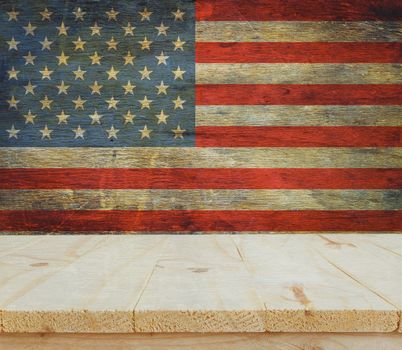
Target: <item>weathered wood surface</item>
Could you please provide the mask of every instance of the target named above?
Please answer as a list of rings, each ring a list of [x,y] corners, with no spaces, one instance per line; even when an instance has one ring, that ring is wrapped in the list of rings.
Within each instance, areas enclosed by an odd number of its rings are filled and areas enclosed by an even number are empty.
[[[66,189],[64,190],[0,190],[0,210],[124,210],[226,210],[397,210],[402,208],[402,191],[398,190],[304,190],[300,189],[292,190],[278,190],[274,189],[266,190],[235,190],[209,189],[197,190],[193,189],[175,190],[148,189],[144,190],[74,190]]]
[[[0,322],[2,332],[70,332],[74,333],[191,332],[396,332],[400,324],[402,279],[402,236],[388,234],[368,235],[355,234],[341,235],[243,235],[165,236],[161,235],[139,236],[0,236]]]
[[[199,84],[398,84],[402,83],[401,68],[401,64],[373,64],[357,63],[355,64],[307,63],[219,63],[196,63],[196,83]]]
[[[80,148],[68,149],[55,147],[51,148],[1,148],[0,153],[0,168],[173,168],[311,168],[397,168],[401,167],[400,149],[396,147],[382,148],[342,148],[336,147],[296,148],[232,148],[161,148],[157,147],[143,148]]]
[[[277,106],[273,105],[259,106],[229,106],[197,106],[196,111],[196,125],[201,126],[315,126],[402,126],[402,106],[291,106]]]
[[[264,334],[260,333],[214,334],[209,333],[203,334],[188,333],[172,334],[153,334],[24,334],[0,334],[0,350],[55,350],[74,350],[78,349],[93,350],[181,350],[185,349],[200,350],[248,350],[252,349],[265,350],[350,350],[400,350],[402,346],[402,335],[394,334],[303,334]]]

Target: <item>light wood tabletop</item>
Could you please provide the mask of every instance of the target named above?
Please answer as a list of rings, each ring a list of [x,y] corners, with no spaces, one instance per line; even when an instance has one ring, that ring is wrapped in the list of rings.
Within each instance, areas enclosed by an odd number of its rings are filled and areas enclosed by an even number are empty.
[[[0,236],[0,312],[2,333],[28,332],[61,333],[117,333],[240,332],[363,332],[398,333],[402,303],[402,238],[396,234],[331,234],[225,235],[130,235]]]

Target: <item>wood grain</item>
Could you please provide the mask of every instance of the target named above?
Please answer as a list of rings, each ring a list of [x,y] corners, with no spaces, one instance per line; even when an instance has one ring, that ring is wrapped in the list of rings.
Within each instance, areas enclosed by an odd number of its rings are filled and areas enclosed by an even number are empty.
[[[196,90],[196,104],[199,105],[399,105],[402,92],[402,84],[294,84],[199,84]]]
[[[313,334],[304,334],[300,333],[294,334],[230,333],[215,334],[209,333],[202,334],[188,333],[180,333],[164,334],[153,333],[149,334],[25,334],[0,334],[0,350],[55,350],[74,350],[78,349],[93,350],[181,350],[185,349],[200,350],[248,350],[252,349],[265,350],[343,350],[347,349],[360,350],[399,350],[402,346],[402,335],[394,334]]]
[[[74,333],[93,332],[97,333],[170,332],[395,332],[400,322],[400,280],[401,272],[400,255],[401,235],[368,235],[352,234],[343,236],[331,235],[284,235],[233,235],[173,236],[160,235],[140,236],[66,236],[26,237],[4,236],[0,239],[0,276],[0,309],[2,332],[70,332]]]
[[[318,126],[314,127],[310,126],[285,127],[251,126],[199,126],[195,128],[197,132],[196,146],[199,147],[402,147],[402,142],[401,137],[402,131],[402,127],[378,126],[374,127],[370,126]]]
[[[137,190],[67,190],[0,190],[0,210],[120,210],[259,210],[395,210],[402,209],[402,190],[248,190],[244,189],[230,190],[219,189],[183,190],[161,190],[157,189]]]
[[[369,126],[402,126],[402,106],[341,106],[337,105],[327,106],[314,106],[308,105],[304,106],[280,105],[279,106],[271,105],[244,106],[240,105],[226,105],[221,106],[196,106],[196,125],[199,126],[340,126],[344,125]]]
[[[286,168],[282,169],[268,168],[240,169],[226,168],[200,168],[190,169],[174,168],[170,169],[122,168],[113,169],[107,168],[98,169],[92,168],[85,169],[81,168],[68,169],[52,168],[15,169],[11,168],[0,168],[0,189],[19,189],[23,190],[40,189],[68,189],[72,190],[89,189],[236,189],[396,189],[402,187],[402,169],[351,169],[321,168],[318,172],[314,169]]]
[[[402,62],[402,43],[398,42],[308,42],[301,43],[293,42],[196,42],[196,63],[393,63]]]
[[[257,237],[243,236],[232,236],[248,269],[257,282],[256,287],[260,296],[266,305],[266,326],[268,331],[288,331],[311,332],[315,330],[326,332],[336,329],[337,332],[362,330],[369,331],[392,331],[394,326],[392,321],[388,319],[387,312],[379,313],[368,311],[374,306],[370,300],[373,293],[368,289],[360,290],[360,285],[328,263],[310,247],[310,240],[316,237],[308,235],[295,238],[284,235],[268,236],[262,235]],[[365,316],[356,311],[363,308],[368,312]],[[373,319],[382,319],[380,328],[377,323],[372,323]],[[370,261],[366,260],[366,268],[370,271]],[[343,295],[348,295],[346,300]]]
[[[223,0],[219,1],[209,0],[196,0],[196,20],[217,21],[225,20],[262,21],[314,21],[323,20],[327,21],[336,20],[348,20],[352,21],[363,20],[401,20],[401,5],[397,2],[390,0],[306,0],[302,1],[296,0],[287,0],[286,2],[279,0],[254,0],[250,2],[241,2],[237,0]]]
[[[356,231],[373,232],[377,231],[402,232],[402,211],[394,210],[27,210],[2,210],[0,214],[0,232],[20,232],[27,231],[52,233],[70,231],[71,235],[96,231],[106,231],[126,233],[136,231],[173,233],[178,232],[211,232],[266,231],[270,232],[307,231],[313,232],[332,231]],[[85,226],[81,224],[85,221]]]
[[[206,239],[202,236],[172,236],[169,241],[168,248],[156,263],[154,272],[135,310],[135,330],[143,332],[184,332],[198,329],[204,332],[215,332],[264,331],[265,327],[263,313],[264,307],[253,287],[253,283],[236,249],[230,236],[212,237]],[[228,290],[236,291],[235,295],[229,296]],[[162,289],[163,293],[162,299],[160,295]]]
[[[196,63],[196,83],[199,84],[398,84],[402,83],[402,75],[400,74],[402,65],[394,63],[390,64],[348,63],[339,64],[329,63],[217,63]]]
[[[93,236],[69,237],[65,236],[61,241],[56,237],[50,237],[20,250],[18,254],[11,253],[1,257],[3,279],[0,288],[3,331],[10,332],[133,332],[133,310],[149,275],[152,270],[155,257],[166,241],[166,236],[156,236],[151,240],[139,236],[130,250],[126,248],[127,239],[123,236]],[[2,237],[1,241],[8,241]]]
[[[389,239],[383,239],[383,236],[377,235],[370,236],[370,238],[360,237],[357,240],[355,236],[341,235],[334,237],[329,237],[326,235],[318,235],[312,245],[319,254],[332,265],[343,273],[348,275],[362,285],[371,290],[382,298],[399,309],[402,309],[402,239],[398,236],[391,235]],[[367,268],[366,261],[371,258],[375,258],[376,263]],[[381,273],[381,284],[379,285],[373,276],[377,276]],[[399,273],[399,278],[393,279],[394,273]],[[399,331],[402,331],[402,326],[399,324]]]
[[[147,148],[143,147],[139,148],[55,148],[0,148],[0,167],[7,168],[158,168],[306,168],[398,168],[402,167],[402,162],[399,148],[324,148],[320,147],[314,148],[190,148],[161,148],[155,147]]]

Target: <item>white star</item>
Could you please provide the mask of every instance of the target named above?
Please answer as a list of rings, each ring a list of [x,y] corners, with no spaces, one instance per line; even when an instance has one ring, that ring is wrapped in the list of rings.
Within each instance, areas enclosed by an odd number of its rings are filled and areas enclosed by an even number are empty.
[[[156,116],[158,120],[158,124],[164,123],[162,124],[167,124],[167,119],[169,116],[170,115],[166,115],[162,109],[160,113],[161,114],[156,115]]]
[[[181,40],[179,36],[178,36],[177,40],[176,40],[172,42],[174,45],[174,51],[178,50],[179,48],[182,51],[184,51],[184,48],[183,47],[186,42]]]
[[[124,117],[124,124],[128,124],[129,123],[133,124],[133,120],[135,117],[135,115],[131,113],[131,110],[128,110],[126,114],[122,117]]]
[[[50,45],[51,46],[53,42],[54,41],[49,41],[47,37],[47,35],[44,40],[45,41],[40,41],[40,42],[42,46],[42,51],[46,49],[50,51],[51,49]]]
[[[155,56],[155,57],[158,61],[158,65],[162,64],[167,65],[167,64],[166,60],[170,57],[165,55],[164,54],[163,50],[159,56]]]
[[[28,24],[29,25],[22,27],[24,28],[26,32],[25,35],[30,35],[35,36],[34,31],[37,27],[32,25],[30,21]]]
[[[7,13],[9,17],[8,21],[10,21],[15,20],[13,21],[18,21],[18,20],[17,16],[19,15],[19,11],[15,11],[14,7],[12,10],[7,12]]]
[[[175,71],[172,71],[174,75],[174,80],[179,79],[183,80],[183,76],[186,71],[181,70],[179,66],[178,67]]]
[[[141,139],[146,138],[150,139],[150,135],[152,131],[152,130],[147,128],[147,125],[145,125],[142,130],[141,128],[139,131],[141,134]]]
[[[33,56],[29,50],[28,55],[24,56],[23,56],[26,62],[25,61],[25,65],[32,64],[30,65],[34,65],[34,60],[35,60],[37,56]]]
[[[183,17],[185,13],[186,12],[184,12],[179,9],[177,9],[177,11],[171,13],[174,15],[174,20],[176,21],[181,20],[179,21],[183,21]]]
[[[145,7],[143,11],[141,12],[137,12],[139,13],[141,17],[141,21],[147,20],[150,21],[150,17],[153,12],[147,11],[149,10]]]
[[[91,118],[91,124],[101,124],[101,119],[103,115],[98,114],[97,110],[94,110],[96,111],[92,114],[88,116]]]
[[[122,27],[124,30],[125,31],[124,36],[131,35],[129,36],[134,36],[134,30],[136,27],[131,26],[131,24],[132,23],[128,22],[127,26],[123,27],[125,26]]]
[[[76,21],[79,20],[83,21],[84,20],[84,16],[86,13],[87,12],[83,11],[82,10],[79,6],[75,11],[71,12],[75,15],[75,19]]]
[[[20,44],[20,41],[16,41],[13,36],[12,38],[9,42],[8,40],[7,43],[9,46],[9,51],[12,50],[17,50],[18,52],[18,44]]]
[[[183,139],[183,135],[186,130],[185,129],[181,129],[180,125],[178,125],[176,129],[174,129],[170,130],[174,133],[174,139],[179,138]]]
[[[42,135],[41,139],[46,139],[44,138],[51,139],[51,132],[52,134],[53,130],[48,129],[47,123],[44,128],[40,130],[40,132]]]
[[[161,24],[158,28],[158,26],[154,27],[158,30],[158,32],[157,36],[161,35],[165,35],[166,37],[167,33],[167,28],[168,30],[169,26],[165,26],[162,21]]]
[[[68,119],[70,115],[66,114],[65,113],[63,109],[60,114],[56,115],[56,116],[58,119],[58,124],[68,124]]]
[[[152,100],[148,100],[147,95],[146,97],[145,95],[143,100],[137,100],[139,101],[141,105],[141,109],[148,108],[146,109],[150,109],[150,104],[154,101]]]
[[[147,79],[150,80],[150,75],[153,71],[148,70],[146,66],[145,65],[143,69],[138,72],[141,73],[141,80]]]
[[[34,120],[36,117],[36,115],[32,114],[30,108],[28,112],[28,113],[24,115],[25,120],[25,124],[32,123],[30,124],[34,124]]]
[[[13,94],[10,100],[7,100],[7,102],[9,105],[9,109],[14,108],[17,110],[17,105],[20,101],[21,100],[16,100],[14,95]]]
[[[110,129],[106,129],[106,131],[108,134],[108,138],[111,139],[117,139],[117,134],[119,131],[119,129],[115,129],[113,125],[112,125]]]
[[[79,124],[78,127],[76,129],[72,129],[72,130],[75,134],[74,139],[80,138],[84,139],[84,134],[86,131],[86,130],[81,128]]]
[[[172,100],[174,104],[174,108],[175,110],[179,108],[179,109],[183,109],[183,105],[186,101],[181,99],[179,95],[176,99],[177,100]]]
[[[11,128],[11,129],[6,130],[9,134],[9,140],[10,138],[14,138],[18,139],[18,135],[17,134],[21,131],[17,129],[15,129],[14,124],[13,124]]]

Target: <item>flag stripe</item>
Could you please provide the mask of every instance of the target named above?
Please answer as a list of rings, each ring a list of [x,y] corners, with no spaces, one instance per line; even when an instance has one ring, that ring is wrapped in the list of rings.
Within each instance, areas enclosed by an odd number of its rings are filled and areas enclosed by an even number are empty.
[[[291,0],[284,1],[282,0],[257,0],[249,1],[227,0],[196,0],[196,19],[204,21],[238,20],[247,21],[290,21],[294,20],[305,21],[323,20],[327,21],[338,20],[402,20],[402,6],[398,1],[388,0]]]
[[[402,104],[401,98],[402,94],[402,84],[388,85],[335,84],[319,85],[275,84],[271,85],[267,84],[256,85],[236,84],[202,84],[196,86],[196,105],[229,105],[233,104],[240,105],[326,105],[334,104],[343,105],[371,105],[375,104],[380,105],[398,105]]]
[[[253,43],[247,42],[196,42],[196,62],[199,63],[398,63],[402,62],[402,42],[333,42],[308,42],[304,43],[292,42],[257,42]]]
[[[166,230],[157,231],[159,230],[149,231],[127,230],[123,231],[119,230],[102,230],[94,231],[89,230],[84,232],[87,235],[95,234],[98,235],[108,235],[131,234],[154,235],[169,234]],[[250,231],[245,230],[239,231],[224,230],[216,231],[211,230],[207,231],[191,231],[175,230],[173,234],[240,234],[238,233],[245,234],[275,234],[275,231],[264,231],[260,230]],[[70,235],[75,233],[82,234],[82,231],[78,232],[65,231],[61,230],[55,231],[50,231],[20,230],[7,231],[2,229],[1,234],[4,235],[44,235],[42,234],[51,235]],[[324,234],[361,234],[366,233],[364,234],[372,233],[378,235],[391,233],[388,231],[351,231],[353,230],[346,231],[338,230],[336,231],[326,230]],[[281,231],[281,234],[310,234],[318,231],[301,231],[303,230],[292,231],[286,230],[288,231]],[[401,233],[402,231],[397,230],[393,230],[394,233]]]
[[[47,168],[43,169],[0,169],[0,189],[283,189],[393,189],[402,188],[402,169],[375,169],[371,168],[361,169],[302,169],[298,168],[284,169],[226,169],[222,168],[212,169],[201,168],[197,169],[127,169],[123,168],[109,169],[64,169]]]
[[[402,168],[402,162],[399,148],[256,148],[203,148],[177,147],[101,148],[68,148],[46,147],[36,148],[0,148],[0,168]]]
[[[372,22],[368,21],[360,22],[344,22],[340,21],[328,22],[262,22],[240,21],[206,22],[200,21],[196,23],[196,42],[401,42],[401,36],[402,22]]]
[[[215,126],[211,127],[205,126],[200,126],[195,129],[197,134],[196,145],[199,147],[398,147],[402,146],[402,142],[401,135],[402,127],[374,126],[327,126],[305,127],[301,126],[291,127],[282,127],[278,126],[272,127],[250,126]]]
[[[394,190],[263,190],[224,190],[220,189],[208,190],[174,190],[158,189],[132,190],[103,190],[0,190],[0,210],[155,210],[397,210],[402,208],[402,191]]]
[[[228,105],[224,106],[197,106],[196,111],[196,125],[199,126],[354,126],[402,126],[402,106],[339,106],[335,105],[321,106],[311,106],[307,105],[301,106],[296,105],[292,106],[259,105],[255,106]]]
[[[128,234],[155,235],[168,234],[167,230],[156,231],[158,230],[150,231],[127,230],[123,231],[112,230],[108,231],[104,230],[93,231],[89,230],[85,231],[85,235],[89,235],[93,234],[100,235],[111,235]],[[6,231],[2,230],[1,235],[42,235],[46,232],[46,235],[71,235],[75,233],[81,234],[84,232],[58,231],[49,231],[49,232],[30,230],[31,231],[23,230]],[[175,230],[173,234],[237,234],[241,231],[235,231],[225,230],[215,231],[211,230],[207,231],[187,231]],[[372,233],[378,235],[391,233],[388,231],[344,231],[338,230],[336,231],[326,230],[324,234],[363,234],[363,233],[367,234]],[[257,235],[258,234],[275,234],[275,231],[263,231],[259,230],[251,231],[243,230],[241,234]],[[281,234],[311,234],[313,231],[301,231],[303,230],[292,231],[286,230],[288,231],[281,231]],[[402,232],[398,230],[393,230],[393,233],[398,233]]]
[[[402,231],[402,211],[361,211],[357,210],[345,211],[199,211],[174,210],[158,211],[143,211],[139,210],[127,211],[116,210],[112,211],[99,210],[89,211],[43,211],[39,210],[25,211],[17,211],[9,210],[0,212],[0,231],[70,231],[74,233],[90,231],[161,231],[165,232],[224,231],[343,231]]]
[[[196,66],[196,83],[199,84],[402,84],[402,64],[370,64],[354,63],[350,64],[294,63],[198,63]]]

